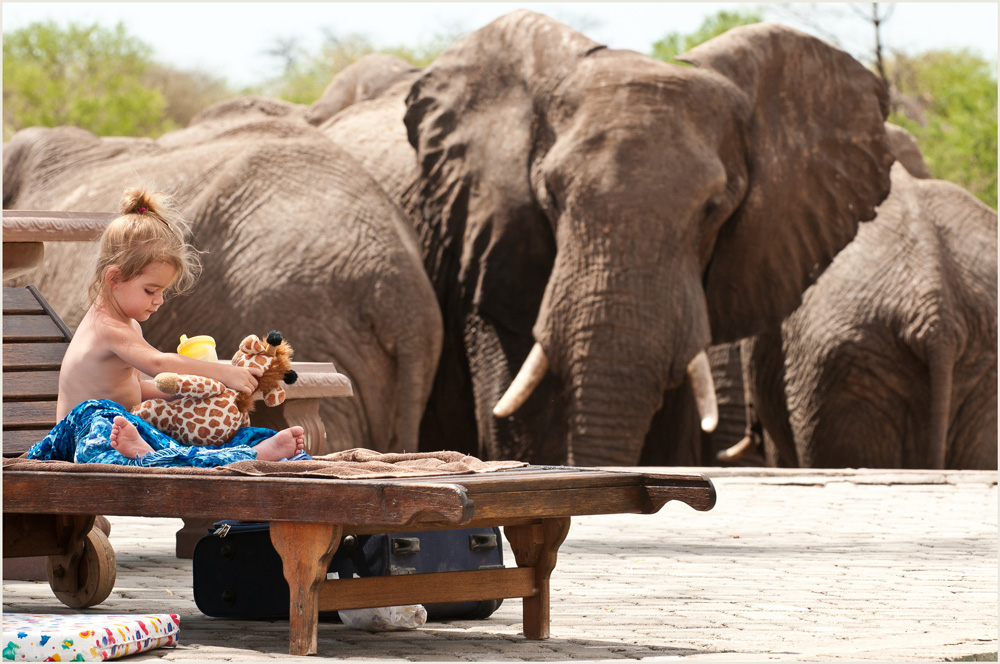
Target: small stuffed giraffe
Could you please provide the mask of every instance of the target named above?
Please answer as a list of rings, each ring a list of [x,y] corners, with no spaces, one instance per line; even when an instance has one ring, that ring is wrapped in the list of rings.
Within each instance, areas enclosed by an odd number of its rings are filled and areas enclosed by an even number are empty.
[[[229,389],[219,381],[205,377],[167,372],[159,374],[154,378],[155,384],[162,392],[180,397],[173,400],[155,399],[143,401],[132,412],[180,443],[195,446],[215,446],[228,442],[239,429],[249,425],[249,414],[254,410],[254,396]],[[291,368],[292,348],[276,330],[267,335],[266,341],[262,341],[255,335],[247,336],[241,343],[238,351],[232,360],[233,365],[247,367],[256,365],[264,371],[258,379],[257,392],[263,393],[265,404],[272,407],[279,405],[286,399],[282,384],[293,384],[298,376]]]

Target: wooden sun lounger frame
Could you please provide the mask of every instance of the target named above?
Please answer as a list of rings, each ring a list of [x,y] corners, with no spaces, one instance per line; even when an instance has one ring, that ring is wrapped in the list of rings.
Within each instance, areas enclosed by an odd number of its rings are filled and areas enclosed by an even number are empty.
[[[289,652],[294,655],[316,654],[319,611],[417,603],[523,598],[523,628],[526,639],[543,639],[549,637],[550,577],[573,516],[657,512],[667,501],[678,500],[700,511],[715,506],[715,488],[706,476],[695,474],[655,474],[580,468],[531,466],[489,473],[396,479],[344,480],[309,477],[253,477],[135,471],[115,472],[77,467],[70,471],[3,469],[3,558],[48,555],[48,582],[58,598],[80,608],[104,601],[112,589],[115,571],[114,552],[104,534],[94,526],[96,515],[112,515],[201,519],[207,511],[229,518],[271,522],[271,540],[279,554],[290,589]],[[515,557],[516,567],[447,573],[326,580],[328,565],[343,535],[466,528],[501,525]],[[21,430],[18,446],[54,425],[54,383],[69,331],[46,302],[36,320],[19,322],[29,327],[23,338],[41,342],[37,347],[9,348],[6,310],[4,336],[4,431]]]
[[[316,654],[319,611],[405,604],[523,597],[523,631],[528,640],[549,637],[549,579],[573,516],[622,513],[655,513],[669,500],[679,500],[701,511],[714,507],[714,485],[703,475],[664,475],[579,468],[531,466],[482,474],[372,480],[277,477],[204,476],[157,473],[3,471],[4,556],[48,554],[58,556],[74,549],[93,524],[94,514],[189,518],[203,514],[206,503],[236,519],[270,521],[272,542],[279,553],[290,589],[289,652],[294,655]],[[326,580],[328,565],[343,535],[478,527],[501,526],[515,556],[516,567],[463,572]],[[64,547],[52,535],[46,540],[38,534],[63,533]],[[86,514],[81,514],[81,495],[86,495]]]

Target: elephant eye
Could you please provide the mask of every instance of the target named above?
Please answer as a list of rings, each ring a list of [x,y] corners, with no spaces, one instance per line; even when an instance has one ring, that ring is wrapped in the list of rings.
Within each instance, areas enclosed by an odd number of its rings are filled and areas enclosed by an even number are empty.
[[[704,207],[704,218],[711,218],[718,210],[722,203],[722,197],[719,195],[714,195],[708,199]]]

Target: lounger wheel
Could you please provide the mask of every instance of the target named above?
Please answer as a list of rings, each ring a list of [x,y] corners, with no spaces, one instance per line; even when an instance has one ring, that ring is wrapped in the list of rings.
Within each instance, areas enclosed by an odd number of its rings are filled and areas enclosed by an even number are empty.
[[[57,598],[65,605],[71,608],[84,608],[100,604],[110,595],[116,580],[116,562],[114,550],[107,536],[96,526],[85,536],[83,553],[75,567],[66,567],[70,564],[68,556],[48,556],[46,562],[46,573],[49,584]]]

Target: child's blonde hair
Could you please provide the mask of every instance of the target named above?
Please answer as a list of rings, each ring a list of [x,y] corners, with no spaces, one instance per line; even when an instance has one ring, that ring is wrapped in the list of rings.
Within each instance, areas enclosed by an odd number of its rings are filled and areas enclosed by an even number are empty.
[[[122,281],[129,281],[139,276],[148,265],[157,262],[167,263],[176,269],[176,275],[168,290],[177,293],[183,293],[191,288],[202,270],[196,250],[187,243],[188,224],[174,208],[167,195],[144,188],[130,188],[125,191],[120,203],[120,215],[109,224],[102,235],[95,276],[88,292],[92,302],[99,298],[111,303],[110,288],[105,277],[110,266],[118,267]]]

